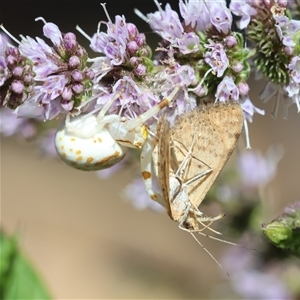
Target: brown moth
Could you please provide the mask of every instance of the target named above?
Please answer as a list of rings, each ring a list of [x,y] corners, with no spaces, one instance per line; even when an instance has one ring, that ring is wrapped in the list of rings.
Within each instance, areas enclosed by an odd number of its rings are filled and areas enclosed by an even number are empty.
[[[243,113],[239,103],[235,102],[229,103],[209,104],[204,104],[193,110],[178,117],[171,129],[169,123],[164,114],[160,119],[156,129],[157,144],[153,154],[153,158],[155,170],[165,203],[168,214],[171,219],[179,223],[179,228],[190,232],[195,239],[214,260],[220,265],[195,237],[193,233],[194,231],[214,239],[222,241],[226,243],[233,244],[207,235],[201,232],[206,228],[218,233],[209,227],[212,222],[223,217],[222,213],[215,217],[206,217],[198,208],[209,190],[229,158],[235,147],[243,126]]]
[[[189,199],[195,207],[199,206],[203,200],[231,155],[235,147],[243,126],[243,112],[239,103],[235,102],[202,105],[195,109],[177,118],[174,125],[171,130],[171,139],[175,145],[178,144],[183,146],[173,147],[174,155],[178,164],[184,160],[188,149],[193,146],[193,157],[187,167],[185,180],[192,178],[198,174],[203,173],[211,168],[211,172],[205,176],[189,184],[187,188]],[[192,146],[194,138],[196,140]]]

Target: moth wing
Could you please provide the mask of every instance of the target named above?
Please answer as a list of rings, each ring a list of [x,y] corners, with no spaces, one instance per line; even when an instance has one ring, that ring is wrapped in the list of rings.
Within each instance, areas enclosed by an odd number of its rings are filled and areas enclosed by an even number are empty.
[[[243,126],[243,113],[239,103],[228,103],[210,104],[204,104],[193,110],[177,118],[171,132],[171,139],[183,145],[185,149],[178,147],[174,152],[176,159],[179,163],[185,158],[185,152],[192,147],[192,157],[186,169],[185,176],[185,181],[210,169],[213,171],[199,179],[191,183],[187,187],[190,201],[197,207],[200,205],[209,190],[231,155],[235,147]]]
[[[156,132],[157,144],[153,153],[153,159],[155,167],[155,171],[157,176],[159,185],[161,189],[166,205],[167,212],[171,219],[173,219],[172,215],[171,206],[169,176],[170,178],[170,125],[167,119],[166,120],[166,115],[162,115],[159,120],[156,128]]]

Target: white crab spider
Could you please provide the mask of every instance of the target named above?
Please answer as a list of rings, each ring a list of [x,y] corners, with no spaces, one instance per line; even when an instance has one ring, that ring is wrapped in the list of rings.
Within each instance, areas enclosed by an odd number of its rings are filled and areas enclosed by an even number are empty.
[[[180,88],[176,86],[169,96],[164,99],[144,113],[133,119],[128,119],[115,114],[109,115],[105,115],[113,102],[121,95],[119,94],[109,100],[99,112],[97,116],[93,114],[80,115],[72,118],[68,114],[65,121],[58,129],[55,138],[55,147],[60,158],[67,164],[75,168],[83,170],[99,170],[107,168],[119,162],[126,155],[126,147],[142,149],[141,162],[143,180],[151,182],[151,167],[152,143],[145,124],[146,121],[156,115],[160,110],[168,105],[174,99]],[[145,183],[146,186],[151,183]]]

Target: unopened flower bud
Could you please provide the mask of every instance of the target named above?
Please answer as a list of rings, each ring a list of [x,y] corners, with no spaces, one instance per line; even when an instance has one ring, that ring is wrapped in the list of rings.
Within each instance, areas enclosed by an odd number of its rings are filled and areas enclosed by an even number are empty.
[[[79,82],[83,80],[83,73],[79,70],[73,70],[71,74],[71,75],[74,80],[74,81],[78,81]]]
[[[73,103],[72,101],[62,100],[61,102],[61,106],[67,111],[71,111],[73,107]]]
[[[91,80],[94,79],[95,75],[94,71],[90,69],[89,69],[85,72],[85,76],[86,78]]]
[[[19,94],[23,93],[24,89],[24,85],[22,81],[16,80],[14,80],[11,85],[12,91],[17,94]]]
[[[129,53],[132,54],[136,53],[136,52],[139,48],[139,47],[135,41],[131,41],[127,43],[127,48]]]
[[[8,67],[12,67],[11,68],[17,63],[17,57],[12,55],[8,55],[6,59]]]
[[[73,53],[75,52],[78,46],[78,43],[76,37],[74,33],[69,32],[64,35],[64,43],[65,47],[68,52]]]
[[[83,92],[84,87],[81,83],[77,83],[72,86],[72,90],[77,94],[79,94]]]
[[[139,32],[138,31],[137,27],[133,24],[131,23],[127,23],[127,28],[129,35],[129,39],[131,40],[135,39],[135,38]]]
[[[62,93],[62,95],[61,95],[63,100],[67,101],[71,100],[71,99],[73,95],[71,88],[67,87],[65,87]]]
[[[232,67],[232,70],[237,73],[241,72],[242,71],[244,67],[242,63],[240,62],[235,63]]]
[[[136,37],[136,38],[135,40],[139,47],[141,47],[145,45],[146,43],[146,39],[145,34],[141,33]]]
[[[78,48],[75,54],[80,58],[81,58],[87,55],[87,53],[85,49],[81,47],[79,48]]]
[[[135,74],[139,76],[143,76],[146,75],[147,69],[144,65],[140,64],[139,64],[137,68],[135,70]]]
[[[19,66],[18,66],[14,68],[12,72],[13,76],[17,78],[20,78],[22,76],[23,72],[23,68]]]
[[[226,45],[230,48],[232,48],[236,46],[237,45],[237,41],[235,37],[233,36],[227,36],[225,40],[226,41]]]
[[[131,66],[135,67],[139,65],[140,61],[141,60],[137,57],[131,57],[129,63],[130,61]]]
[[[69,60],[69,67],[72,69],[78,68],[80,64],[80,59],[76,56],[71,56]]]
[[[239,84],[238,82],[238,86],[237,84],[240,94],[241,95],[245,96],[248,95],[250,89],[248,84],[245,82],[240,82]]]
[[[292,55],[294,51],[294,47],[286,46],[284,49],[285,54],[290,55]]]
[[[141,56],[145,56],[148,57],[149,53],[148,49],[145,47],[139,49],[139,53]]]
[[[33,79],[34,79],[32,75],[30,74],[25,74],[27,75],[23,76],[23,82],[26,84],[32,84],[33,83]]]
[[[277,4],[281,7],[286,8],[288,7],[288,1],[286,0],[277,0]]]

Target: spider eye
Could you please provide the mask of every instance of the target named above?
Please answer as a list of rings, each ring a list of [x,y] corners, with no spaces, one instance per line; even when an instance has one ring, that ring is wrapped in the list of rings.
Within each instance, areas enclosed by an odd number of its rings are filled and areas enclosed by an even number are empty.
[[[97,118],[92,115],[87,117],[80,116],[72,118],[68,126],[64,123],[59,127],[55,137],[55,144],[56,150],[60,158],[68,165],[81,170],[99,170],[108,168],[122,160],[126,153],[125,148],[116,142],[105,127],[95,131],[97,127]]]

